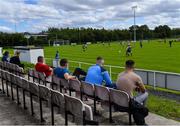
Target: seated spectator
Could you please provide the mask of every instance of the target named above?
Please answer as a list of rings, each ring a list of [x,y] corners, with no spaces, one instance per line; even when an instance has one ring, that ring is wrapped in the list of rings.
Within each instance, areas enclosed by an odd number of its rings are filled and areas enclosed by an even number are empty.
[[[84,81],[85,81],[85,78],[87,74],[84,70],[80,68],[76,68],[73,73],[73,76],[75,76],[79,79],[77,80]]]
[[[132,60],[127,60],[126,63],[126,70],[118,75],[118,78],[116,84],[117,89],[124,91],[129,94],[129,96],[139,103],[143,105],[145,105],[145,103],[148,97],[148,93],[147,93],[144,85],[142,80],[140,76],[135,73],[134,72],[134,68],[135,62]],[[137,91],[138,92],[137,96],[133,96],[133,91]]]
[[[39,56],[37,60],[39,60],[36,62],[38,62],[35,66],[36,71],[44,73],[46,76],[46,77],[50,77],[48,76],[52,75],[52,68],[48,66],[48,65],[44,63],[44,59],[43,56]]]
[[[108,72],[104,67],[103,69],[104,59],[101,57],[97,57],[96,64],[96,65],[91,66],[88,70],[86,78],[85,77],[85,82],[98,85],[102,85],[103,83],[104,82],[105,82],[105,86],[109,87],[113,87],[116,85],[112,84],[112,82]]]
[[[3,55],[2,60],[4,62],[9,62],[9,52],[7,51],[5,51]]]
[[[10,58],[10,63],[12,63],[18,65],[18,66],[23,68],[24,70],[24,64],[21,64],[19,56],[20,56],[20,52],[16,51],[15,54],[16,55]]]
[[[67,69],[68,65],[68,60],[66,59],[61,59],[60,62],[60,67],[58,67],[54,69],[54,73],[57,77],[68,80],[72,79],[76,79],[76,77],[75,76],[71,76],[69,73],[69,70]]]

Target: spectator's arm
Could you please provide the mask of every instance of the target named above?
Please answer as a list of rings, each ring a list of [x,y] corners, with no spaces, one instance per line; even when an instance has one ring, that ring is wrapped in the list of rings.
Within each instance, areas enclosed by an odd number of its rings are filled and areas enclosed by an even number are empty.
[[[74,76],[69,75],[69,73],[65,73],[64,76],[65,79],[68,80],[73,80],[77,78]]]
[[[146,89],[141,78],[139,77],[138,76],[138,80],[136,84],[140,91],[140,92],[144,93],[146,90]]]
[[[104,71],[103,74],[103,78],[106,83],[107,86],[111,86],[112,84],[111,78],[110,77],[108,71]]]

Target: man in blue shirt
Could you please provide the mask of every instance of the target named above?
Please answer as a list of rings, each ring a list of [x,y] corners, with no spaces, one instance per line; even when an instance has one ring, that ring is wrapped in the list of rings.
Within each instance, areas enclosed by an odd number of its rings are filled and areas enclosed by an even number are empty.
[[[57,77],[68,80],[72,79],[76,79],[76,77],[75,76],[71,76],[69,73],[68,68],[67,70],[68,64],[68,60],[66,59],[61,59],[60,62],[60,67],[58,67],[54,69],[54,73]]]
[[[4,55],[3,53],[2,61],[5,62],[9,62],[9,52],[7,51],[5,51]]]
[[[105,82],[105,86],[110,87],[115,87],[115,86],[112,82],[108,72],[107,70],[103,68],[104,60],[102,57],[97,57],[96,65],[92,66],[88,69],[87,75],[85,81],[85,82],[98,85],[102,85],[103,83],[104,82]]]

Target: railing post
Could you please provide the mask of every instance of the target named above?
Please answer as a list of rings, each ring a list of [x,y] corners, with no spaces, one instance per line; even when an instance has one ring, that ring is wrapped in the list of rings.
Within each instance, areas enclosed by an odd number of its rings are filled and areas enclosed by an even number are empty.
[[[110,77],[112,80],[112,69],[110,65],[109,68]]]
[[[167,74],[165,74],[165,87],[167,90]]]
[[[153,86],[155,90],[156,84],[156,72],[154,72],[154,78],[153,76],[154,80],[154,83]]]

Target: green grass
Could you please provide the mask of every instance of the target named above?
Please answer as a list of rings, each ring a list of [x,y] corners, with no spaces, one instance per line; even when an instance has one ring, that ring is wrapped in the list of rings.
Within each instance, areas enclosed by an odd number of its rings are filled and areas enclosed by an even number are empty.
[[[167,99],[160,97],[152,95],[149,95],[147,106],[151,113],[152,112],[158,114],[167,118],[170,118],[176,120],[180,122],[180,103],[177,101],[169,99]]]
[[[50,47],[45,47],[45,57],[48,58],[54,58],[57,49],[58,50],[59,50],[61,59],[62,58],[67,58],[70,60],[80,61],[84,62],[95,63],[95,60],[97,56],[101,56],[105,58],[105,64],[107,64],[119,66],[124,66],[124,62],[128,59],[132,59],[135,60],[137,69],[138,68],[164,71],[175,72],[180,73],[179,63],[180,61],[180,50],[180,43],[173,43],[173,47],[171,49],[168,44],[169,43],[150,42],[152,43],[144,43],[142,49],[140,48],[139,43],[136,43],[133,49],[133,56],[131,57],[126,57],[125,54],[125,50],[126,46],[120,46],[120,44],[119,43],[115,43],[111,44],[111,48],[107,45],[104,46],[100,44],[96,44],[90,45],[89,44],[88,49],[86,52],[82,52],[82,47],[81,45],[75,46],[70,46]],[[119,53],[119,50],[121,50],[121,53]]]

